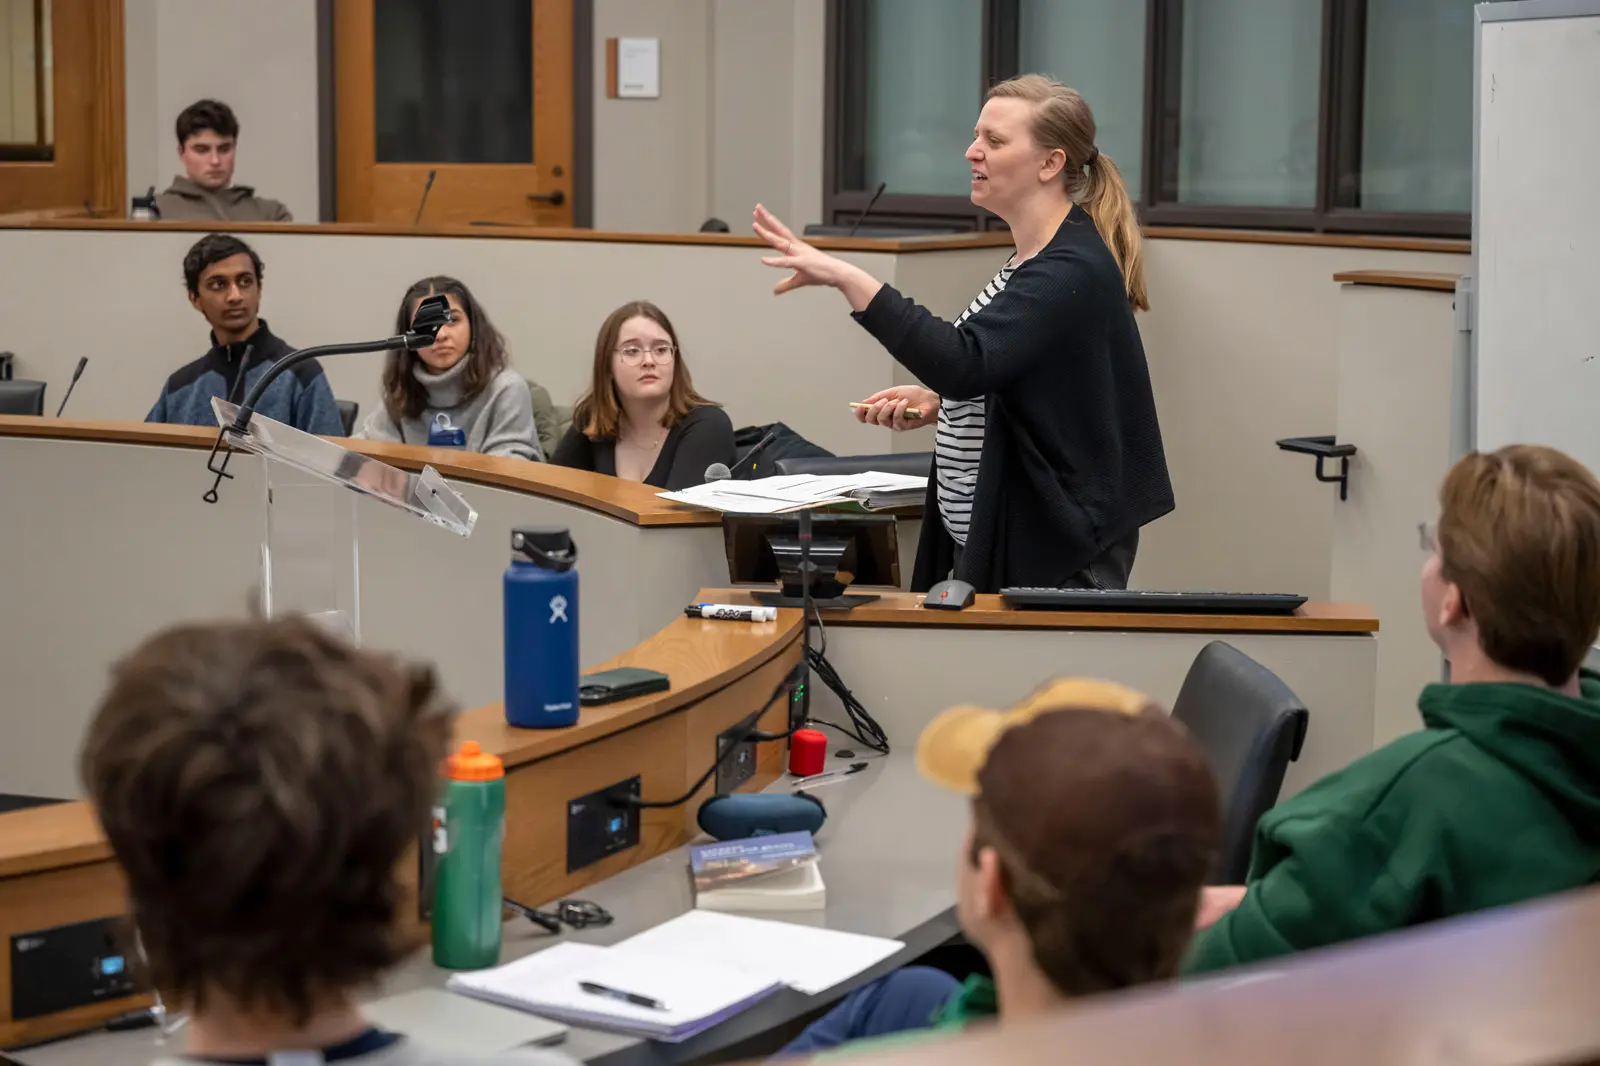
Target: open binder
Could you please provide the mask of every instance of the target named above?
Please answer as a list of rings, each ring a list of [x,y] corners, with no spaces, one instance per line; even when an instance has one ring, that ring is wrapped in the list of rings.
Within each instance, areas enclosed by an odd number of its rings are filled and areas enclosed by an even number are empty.
[[[243,431],[234,428],[240,406],[214,397],[213,408],[228,448],[263,457],[265,474],[264,529],[261,550],[261,608],[267,617],[304,613],[353,641],[360,640],[358,500],[363,495],[463,537],[471,535],[478,513],[429,465],[419,473],[405,471],[253,412]]]

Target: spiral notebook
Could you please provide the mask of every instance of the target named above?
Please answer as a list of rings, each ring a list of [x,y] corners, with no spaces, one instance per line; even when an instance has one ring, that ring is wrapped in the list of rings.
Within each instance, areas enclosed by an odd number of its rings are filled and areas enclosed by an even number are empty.
[[[453,991],[567,1023],[614,1031],[671,1043],[682,1042],[739,1013],[782,988],[782,982],[775,973],[751,971],[736,964],[713,962],[702,958],[658,954],[621,945],[605,947],[570,942],[558,944],[496,969],[452,975],[446,986]],[[650,1007],[585,990],[584,985],[609,989],[655,1003]]]

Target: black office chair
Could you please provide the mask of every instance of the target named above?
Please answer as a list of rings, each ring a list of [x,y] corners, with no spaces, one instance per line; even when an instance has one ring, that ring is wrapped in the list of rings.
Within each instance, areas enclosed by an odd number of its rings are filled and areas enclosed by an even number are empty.
[[[853,456],[801,457],[780,459],[774,464],[779,475],[806,474],[826,475],[859,473],[871,471],[919,476],[931,476],[933,452],[916,452]]]
[[[1211,884],[1242,884],[1247,873],[1257,821],[1277,800],[1289,761],[1299,758],[1310,717],[1300,698],[1273,672],[1225,642],[1215,640],[1204,647],[1189,670],[1172,710],[1172,717],[1183,723],[1204,749],[1218,783],[1223,806],[1223,834]]]
[[[42,381],[28,380],[0,380],[0,414],[11,415],[43,415],[45,398],[46,383]]]
[[[359,404],[354,401],[344,400],[335,400],[342,424],[345,438],[352,437],[359,412]]]

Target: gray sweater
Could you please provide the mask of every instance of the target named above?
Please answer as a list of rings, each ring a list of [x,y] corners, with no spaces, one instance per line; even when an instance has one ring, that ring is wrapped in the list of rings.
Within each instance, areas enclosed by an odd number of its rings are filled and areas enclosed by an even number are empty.
[[[463,380],[469,360],[465,357],[448,370],[438,374],[429,373],[419,361],[412,371],[428,392],[428,405],[418,418],[405,418],[398,427],[383,406],[367,417],[357,436],[363,439],[425,445],[436,415],[443,413],[466,433],[466,449],[486,454],[544,462],[533,414],[532,403],[527,382],[511,368],[504,369],[474,398],[462,401]]]

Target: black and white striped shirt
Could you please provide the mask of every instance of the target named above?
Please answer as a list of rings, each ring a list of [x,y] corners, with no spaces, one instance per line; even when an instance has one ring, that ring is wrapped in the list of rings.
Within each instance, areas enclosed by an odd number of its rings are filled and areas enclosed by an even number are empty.
[[[957,544],[964,546],[967,539],[985,427],[985,401],[983,395],[970,399],[941,398],[935,445],[938,507],[945,529]],[[955,321],[957,327],[982,310],[1006,286],[1016,266],[1008,261]]]

